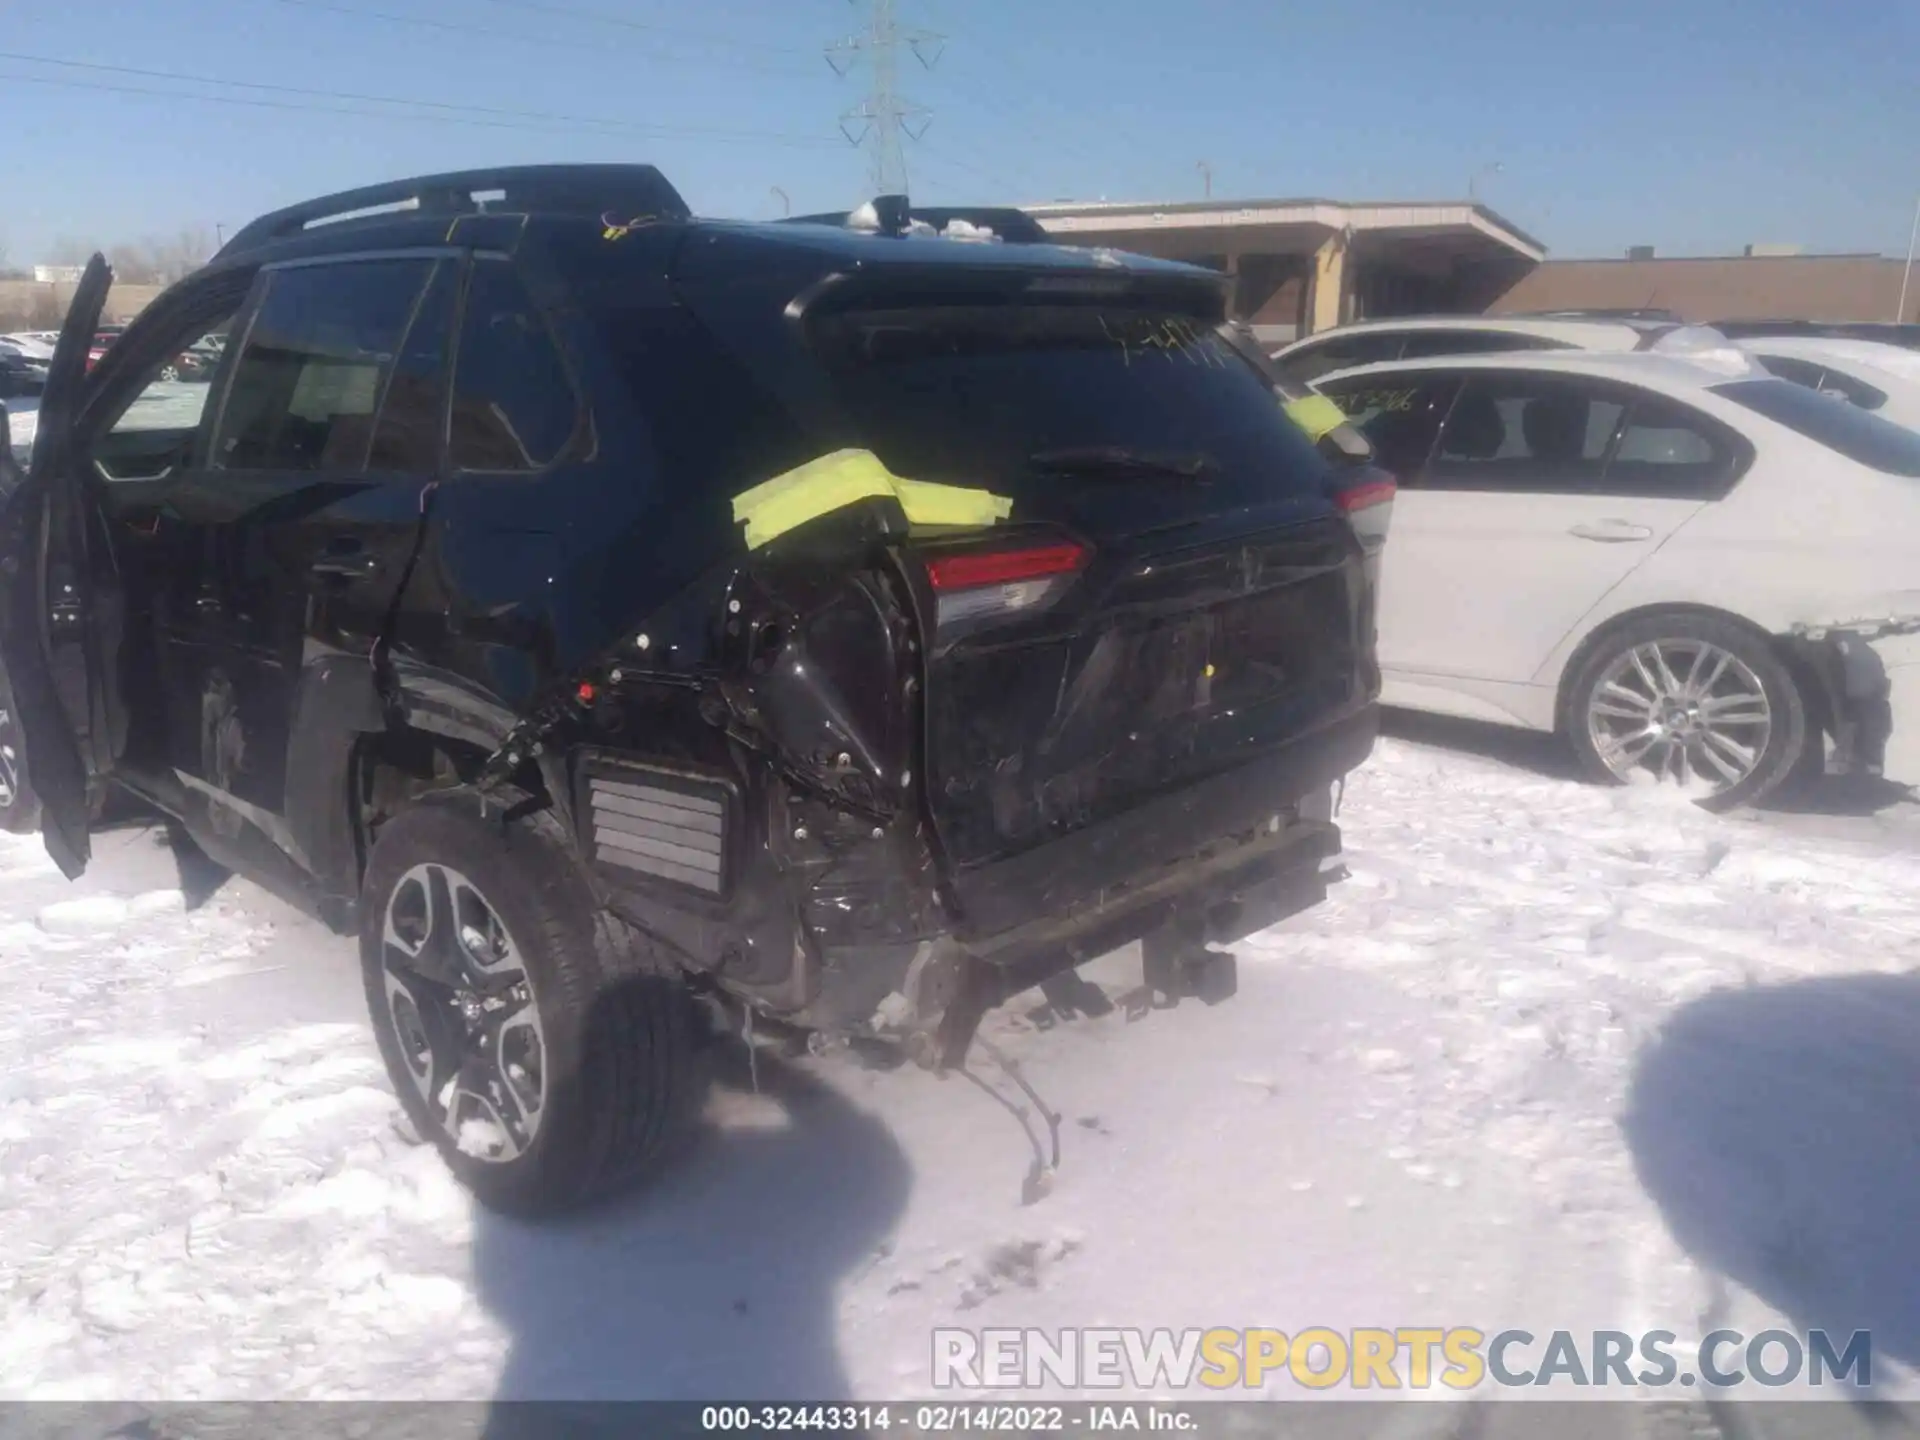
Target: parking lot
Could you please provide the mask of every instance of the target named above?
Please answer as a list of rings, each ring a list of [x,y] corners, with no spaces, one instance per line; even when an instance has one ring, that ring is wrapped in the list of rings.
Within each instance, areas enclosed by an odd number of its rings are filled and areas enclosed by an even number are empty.
[[[1872,1327],[1883,1388],[1920,1352],[1907,1224],[1920,1199],[1908,1134],[1920,1028],[1920,807],[1715,818],[1661,791],[1591,789],[1555,774],[1553,757],[1474,730],[1402,721],[1348,788],[1343,814],[1353,875],[1329,904],[1241,946],[1240,994],[1226,1004],[1040,1026],[1033,993],[998,1011],[987,1027],[1063,1120],[1064,1161],[1048,1196],[1021,1203],[1033,1149],[1014,1116],[964,1078],[866,1068],[849,1054],[788,1058],[730,1050],[695,1154],[648,1190],[577,1222],[535,1229],[477,1211],[429,1148],[409,1144],[368,1034],[355,950],[246,883],[176,860],[155,828],[135,821],[102,835],[84,884],[64,883],[32,839],[4,838],[0,963],[15,1012],[0,1047],[0,1128],[11,1153],[0,1208],[0,1335],[8,1394],[78,1398],[887,1395],[925,1390],[932,1325],[1436,1325],[1671,1328],[1689,1316],[1754,1333],[1779,1314]],[[1123,952],[1088,969],[1112,993],[1131,983],[1139,962]]]

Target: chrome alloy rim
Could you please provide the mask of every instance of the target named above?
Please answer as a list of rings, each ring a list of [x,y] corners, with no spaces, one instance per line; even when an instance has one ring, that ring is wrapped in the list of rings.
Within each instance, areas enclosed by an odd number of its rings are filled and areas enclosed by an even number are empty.
[[[0,706],[0,809],[9,808],[15,803],[19,790],[18,734],[9,709]]]
[[[460,1151],[484,1162],[505,1163],[522,1155],[538,1135],[547,1091],[547,1052],[532,982],[519,948],[491,903],[466,875],[443,865],[421,863],[406,872],[392,890],[382,922],[382,968],[386,1000],[407,1073],[435,1120]]]
[[[1755,771],[1771,740],[1772,716],[1764,686],[1753,669],[1728,650],[1698,639],[1667,639],[1640,644],[1618,656],[1605,670],[1589,699],[1586,721],[1593,746],[1610,771],[1623,780],[1645,771],[1661,780],[1687,784],[1705,781],[1719,794],[1743,782]]]

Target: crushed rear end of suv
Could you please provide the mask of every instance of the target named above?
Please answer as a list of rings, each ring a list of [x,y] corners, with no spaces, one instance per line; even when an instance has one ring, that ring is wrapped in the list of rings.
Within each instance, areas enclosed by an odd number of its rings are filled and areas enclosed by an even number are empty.
[[[484,1201],[546,1211],[598,1194],[660,1153],[689,1085],[695,992],[772,1026],[898,1044],[930,1068],[962,1065],[986,1009],[1127,943],[1143,942],[1142,993],[1158,1004],[1232,992],[1231,942],[1319,902],[1338,867],[1337,790],[1375,738],[1374,551],[1354,512],[1392,492],[1336,471],[1225,332],[1221,278],[1194,268],[997,236],[990,222],[928,226],[889,202],[860,225],[701,223],[647,167],[577,167],[436,177],[313,203],[255,222],[192,285],[232,295],[237,319],[210,302],[132,326],[72,403],[53,395],[60,440],[40,446],[15,514],[51,515],[30,579],[16,583],[6,651],[51,848],[72,871],[86,859],[86,794],[110,778],[175,813],[202,845],[359,933],[374,1027],[404,1106]],[[140,391],[134,368],[232,321],[205,414],[173,458],[141,439],[141,504],[114,496],[115,414]],[[420,251],[389,344],[332,348],[294,333],[313,300]],[[231,576],[254,526],[277,567],[231,603],[280,615],[228,662],[182,664],[178,634]],[[225,483],[217,520],[166,548],[172,516]],[[517,411],[511,393],[544,365],[550,402]],[[406,200],[413,209],[323,224],[331,215]],[[201,639],[242,648],[235,612]]]

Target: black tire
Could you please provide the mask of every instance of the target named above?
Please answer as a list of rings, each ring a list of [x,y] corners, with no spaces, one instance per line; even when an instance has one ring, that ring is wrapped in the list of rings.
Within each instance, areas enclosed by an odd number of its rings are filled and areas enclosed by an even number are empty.
[[[25,753],[14,714],[14,702],[4,665],[0,663],[0,830],[17,834],[31,834],[39,831],[40,806],[27,771]]]
[[[434,1143],[456,1175],[484,1206],[527,1217],[560,1214],[634,1183],[681,1138],[700,1100],[700,1032],[685,979],[640,933],[601,910],[556,821],[546,812],[505,822],[497,799],[486,819],[473,796],[459,792],[424,802],[390,820],[379,833],[363,885],[360,933],[363,973],[374,1032],[397,1094],[418,1132]],[[485,1159],[462,1149],[447,1122],[464,1097],[443,1088],[437,1051],[425,1079],[417,1080],[388,990],[385,926],[395,892],[424,864],[459,873],[497,914],[528,981],[537,1018],[543,1099],[530,1141],[510,1159]],[[445,1114],[422,1091],[453,1095]]]
[[[1769,727],[1755,763],[1743,778],[1698,801],[1705,810],[1723,811],[1758,802],[1773,793],[1802,766],[1810,736],[1807,702],[1790,669],[1763,633],[1730,618],[1699,612],[1677,612],[1639,617],[1607,632],[1590,647],[1566,685],[1561,727],[1584,773],[1598,783],[1626,783],[1603,759],[1589,723],[1589,709],[1604,678],[1615,664],[1642,646],[1671,644],[1680,648],[1710,646],[1730,656],[1758,681],[1768,705]]]

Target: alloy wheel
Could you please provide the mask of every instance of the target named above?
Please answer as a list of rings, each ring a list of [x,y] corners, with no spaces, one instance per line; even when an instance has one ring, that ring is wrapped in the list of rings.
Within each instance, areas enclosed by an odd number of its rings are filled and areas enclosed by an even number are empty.
[[[18,733],[9,709],[0,706],[0,809],[10,808],[15,802],[19,793]]]
[[[521,952],[493,905],[465,874],[431,863],[414,866],[401,877],[388,899],[382,933],[382,967],[387,1003],[405,1069],[434,1120],[462,1152],[483,1162],[506,1163],[522,1155],[538,1135],[547,1091],[547,1051],[532,981]]]
[[[1604,669],[1588,698],[1586,722],[1594,749],[1610,772],[1625,781],[1640,771],[1683,784],[1706,781],[1718,795],[1751,777],[1767,750],[1773,730],[1773,713],[1763,684],[1754,670],[1730,650],[1703,640],[1676,638],[1643,643],[1623,652]]]

